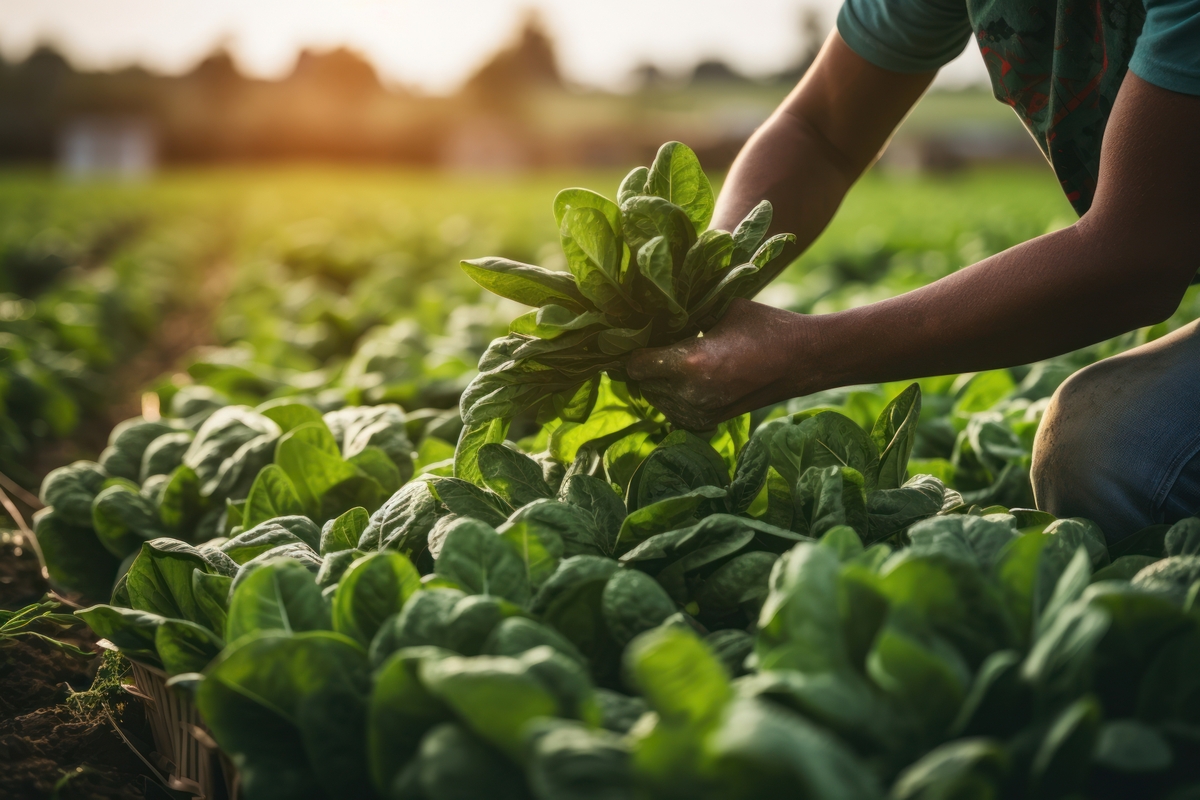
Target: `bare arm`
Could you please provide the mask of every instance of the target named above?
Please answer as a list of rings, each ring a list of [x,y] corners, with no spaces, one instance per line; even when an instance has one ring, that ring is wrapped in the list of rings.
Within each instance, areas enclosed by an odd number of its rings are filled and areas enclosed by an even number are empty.
[[[828,224],[850,187],[877,158],[893,132],[928,86],[936,73],[904,74],[877,68],[850,49],[835,30],[829,37],[810,70],[767,121],[751,137],[731,167],[714,214],[712,227],[732,231],[745,214],[765,198],[775,206],[770,234],[789,231],[798,237],[791,257],[807,248]]]
[[[1162,90],[1128,73],[1107,126],[1095,203],[1085,216],[1069,228],[1024,243],[911,293],[859,308],[823,316],[796,315],[747,301],[736,301],[722,321],[702,338],[637,354],[628,371],[642,382],[643,391],[681,425],[697,429],[779,400],[837,386],[1011,366],[1053,356],[1163,319],[1173,312],[1197,267],[1200,209],[1200,154],[1194,146],[1195,131],[1200,130],[1200,98]]]

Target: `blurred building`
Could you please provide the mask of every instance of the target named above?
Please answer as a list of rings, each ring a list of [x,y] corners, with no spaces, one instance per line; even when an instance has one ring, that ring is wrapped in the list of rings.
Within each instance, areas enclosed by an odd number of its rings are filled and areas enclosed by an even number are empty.
[[[153,125],[148,119],[132,116],[80,116],[66,121],[61,129],[58,153],[59,169],[69,177],[113,176],[126,179],[145,177],[153,171],[156,163],[157,142]]]

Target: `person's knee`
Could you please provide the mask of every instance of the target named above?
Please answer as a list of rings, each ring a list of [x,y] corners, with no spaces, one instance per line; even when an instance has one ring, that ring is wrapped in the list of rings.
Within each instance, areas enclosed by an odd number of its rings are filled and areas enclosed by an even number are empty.
[[[1112,456],[1103,445],[1107,438],[1103,433],[1107,417],[1113,414],[1114,387],[1121,382],[1121,364],[1099,362],[1074,374],[1057,389],[1043,415],[1035,441],[1030,475],[1037,507],[1061,517],[1081,515],[1094,495],[1090,485],[1096,477],[1109,471],[1104,461]]]

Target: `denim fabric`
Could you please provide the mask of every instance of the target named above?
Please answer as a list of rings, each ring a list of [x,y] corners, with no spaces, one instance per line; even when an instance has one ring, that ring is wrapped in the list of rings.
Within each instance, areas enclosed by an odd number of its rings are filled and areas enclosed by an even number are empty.
[[[1174,521],[1200,512],[1200,320],[1151,343],[1097,363],[1075,374],[1058,389],[1045,415],[1035,445],[1032,475],[1038,506],[1060,517],[1083,516],[1100,524],[1111,544],[1148,525]]]

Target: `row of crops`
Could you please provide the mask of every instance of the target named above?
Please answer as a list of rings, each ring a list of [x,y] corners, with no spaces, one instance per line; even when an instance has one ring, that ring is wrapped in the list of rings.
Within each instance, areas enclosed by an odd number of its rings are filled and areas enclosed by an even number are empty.
[[[699,433],[675,428],[621,372],[630,349],[689,336],[733,297],[753,295],[777,272],[761,207],[733,233],[706,231],[712,192],[686,148],[674,147],[624,181],[616,201],[570,189],[553,204],[562,255],[537,244],[443,229],[399,252],[393,238],[248,235],[234,250],[234,291],[215,322],[224,347],[204,350],[156,386],[160,412],[120,423],[95,461],[77,461],[46,476],[36,531],[53,583],[90,601],[78,615],[125,656],[166,670],[237,768],[243,797],[522,798],[746,797],[1193,797],[1200,780],[1200,684],[1192,668],[1200,642],[1193,605],[1200,590],[1200,519],[1153,527],[1112,545],[1100,520],[1058,519],[1034,509],[1028,474],[1033,436],[1051,393],[1077,367],[1151,338],[1192,317],[1194,294],[1165,325],[1027,368],[829,391],[748,414]],[[797,307],[837,306],[861,291],[902,291],[937,249],[920,254],[859,248],[792,281]],[[465,272],[514,304],[482,299],[444,260],[487,244],[517,259],[567,267],[560,273],[506,259],[474,259]]]

